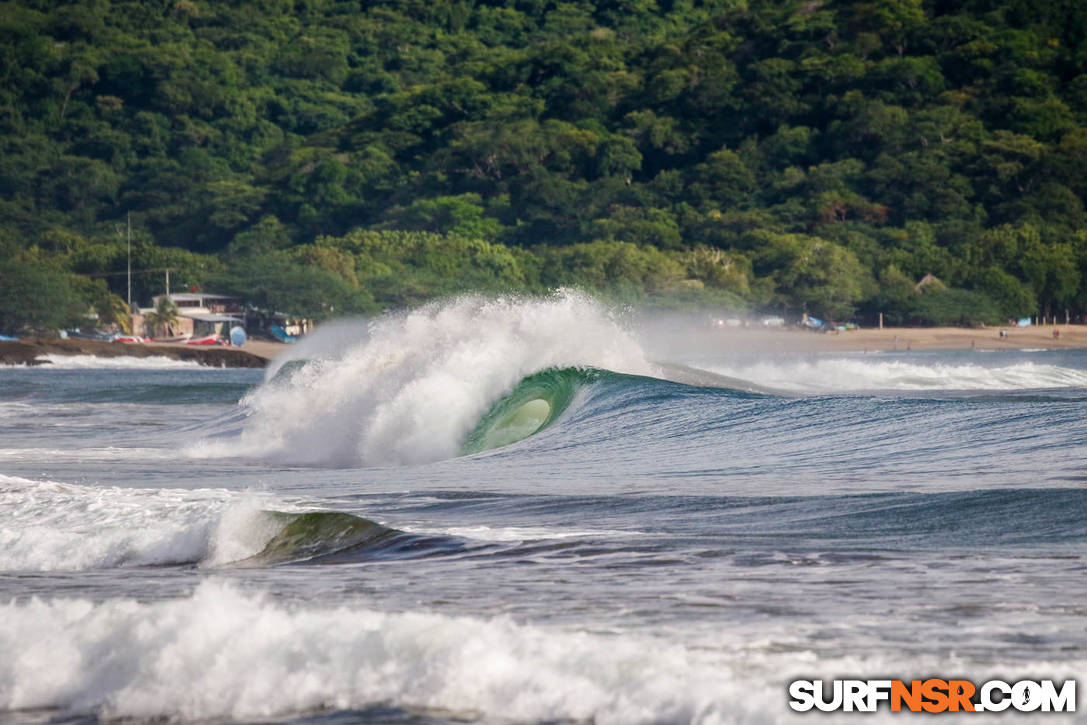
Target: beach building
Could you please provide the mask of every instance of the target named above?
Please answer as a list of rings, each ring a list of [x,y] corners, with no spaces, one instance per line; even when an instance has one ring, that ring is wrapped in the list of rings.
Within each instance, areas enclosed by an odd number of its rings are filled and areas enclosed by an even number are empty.
[[[240,297],[201,293],[176,293],[167,295],[160,295],[153,298],[151,307],[139,309],[138,313],[133,313],[133,331],[141,331],[147,335],[152,335],[156,332],[150,329],[146,321],[148,315],[154,311],[164,297],[168,297],[177,309],[177,322],[164,331],[159,331],[159,338],[176,339],[200,338],[210,336],[228,338],[231,327],[238,326],[245,327],[245,311]]]
[[[947,286],[944,282],[933,274],[927,273],[915,286],[915,291],[919,292],[927,287],[931,287],[935,290],[946,290]]]

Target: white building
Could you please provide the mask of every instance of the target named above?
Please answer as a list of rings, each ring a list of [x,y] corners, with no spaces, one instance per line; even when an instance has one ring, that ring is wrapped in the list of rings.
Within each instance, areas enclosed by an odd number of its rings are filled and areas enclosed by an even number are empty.
[[[245,317],[239,297],[200,293],[176,293],[167,295],[177,308],[178,314],[178,322],[166,331],[147,330],[146,315],[154,311],[165,295],[154,297],[152,307],[140,309],[138,313],[133,315],[133,330],[150,334],[165,332],[165,335],[160,334],[159,339],[187,339],[191,337],[199,338],[213,335],[225,338],[229,337],[229,330],[234,326],[245,326]]]

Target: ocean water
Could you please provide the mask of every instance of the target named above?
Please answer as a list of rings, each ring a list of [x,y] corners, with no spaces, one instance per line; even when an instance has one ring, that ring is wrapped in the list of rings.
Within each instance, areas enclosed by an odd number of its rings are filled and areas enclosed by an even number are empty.
[[[709,329],[689,333],[696,345],[658,345],[639,326],[576,294],[540,299],[462,299],[371,322],[329,325],[265,371],[211,369],[164,361],[55,358],[51,366],[0,370],[0,723],[121,721],[459,723],[751,723],[910,719],[902,714],[797,716],[788,709],[787,682],[802,678],[1075,678],[1087,671],[1087,351],[764,354],[732,347]],[[1045,715],[1049,722],[1072,722],[1077,715]]]

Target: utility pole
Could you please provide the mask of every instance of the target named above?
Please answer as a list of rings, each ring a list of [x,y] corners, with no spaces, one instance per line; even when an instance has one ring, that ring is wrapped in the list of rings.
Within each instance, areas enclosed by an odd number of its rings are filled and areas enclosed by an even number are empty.
[[[165,268],[165,292],[168,299],[170,296],[170,268]]]
[[[131,266],[131,213],[127,212],[127,239],[128,243],[127,276],[127,303],[131,313],[132,306]]]

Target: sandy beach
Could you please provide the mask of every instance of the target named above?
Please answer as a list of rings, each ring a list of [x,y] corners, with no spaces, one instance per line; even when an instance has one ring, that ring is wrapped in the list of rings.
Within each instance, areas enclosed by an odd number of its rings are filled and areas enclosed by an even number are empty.
[[[836,332],[821,332],[792,329],[778,329],[745,328],[716,330],[712,333],[734,349],[745,349],[755,352],[830,351],[871,352],[937,349],[1013,350],[1032,349],[1067,349],[1087,347],[1087,325],[1057,325],[1020,328],[1006,327],[988,327],[972,329],[954,327],[861,329]]]
[[[273,359],[284,351],[289,348],[289,345],[278,342],[248,339],[240,350],[261,358],[267,361]]]
[[[758,328],[730,329],[706,333],[709,338],[719,333],[724,339],[765,351],[896,351],[934,349],[1014,350],[1025,349],[1070,349],[1087,347],[1087,325],[1059,325],[1055,326],[1033,326],[1025,328],[991,327],[973,329],[952,327],[861,329],[824,333],[792,328],[773,330]],[[283,343],[258,340],[248,340],[242,348],[234,348],[266,360],[273,359],[291,347]],[[179,348],[185,345],[152,343],[145,347]],[[1001,339],[1000,330],[1006,333]]]

